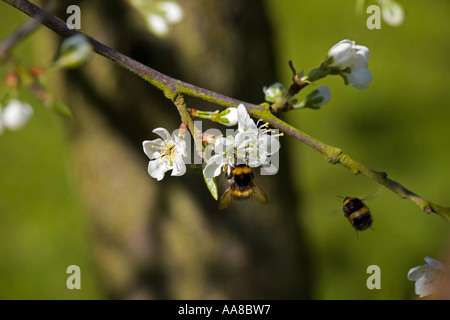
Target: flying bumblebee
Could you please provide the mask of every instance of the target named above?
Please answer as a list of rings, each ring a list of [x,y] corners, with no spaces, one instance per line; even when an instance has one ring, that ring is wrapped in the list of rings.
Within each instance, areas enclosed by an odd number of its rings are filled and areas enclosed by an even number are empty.
[[[345,197],[343,201],[343,209],[345,217],[348,219],[356,231],[362,231],[367,229],[371,227],[373,220],[369,209],[364,203],[361,199],[354,197]]]
[[[244,164],[240,164],[233,167],[233,166],[228,165],[225,172],[225,176],[228,180],[228,184],[227,188],[221,197],[218,202],[218,208],[223,209],[229,206],[234,201],[249,199],[267,205],[268,199],[264,192],[254,180],[254,176],[250,166]]]
[[[370,194],[361,199],[354,197],[348,197],[350,196],[343,197],[343,206],[342,206],[344,214],[356,231],[362,231],[372,227],[373,219],[371,213],[369,209],[364,202],[371,200],[379,196],[383,190],[383,188],[379,188]]]

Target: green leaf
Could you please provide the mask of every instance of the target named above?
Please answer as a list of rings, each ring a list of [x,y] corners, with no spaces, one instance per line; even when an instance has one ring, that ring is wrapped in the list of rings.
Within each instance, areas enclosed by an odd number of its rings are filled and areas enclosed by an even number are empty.
[[[208,178],[204,177],[205,182],[211,194],[215,200],[218,200],[218,191],[216,182],[215,178]]]
[[[54,111],[58,113],[63,116],[71,118],[74,116],[68,106],[61,101],[57,99],[56,99],[50,103],[49,108]]]

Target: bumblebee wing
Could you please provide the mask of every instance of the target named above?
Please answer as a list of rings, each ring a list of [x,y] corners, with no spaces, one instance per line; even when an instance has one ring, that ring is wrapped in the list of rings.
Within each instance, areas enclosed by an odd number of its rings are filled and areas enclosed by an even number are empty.
[[[381,187],[376,190],[372,192],[363,198],[362,201],[369,201],[374,199],[379,196],[382,192],[383,191],[383,187]]]
[[[227,207],[232,203],[233,199],[232,191],[231,188],[227,188],[221,197],[218,202],[218,208],[219,210],[223,209]]]
[[[252,190],[251,194],[249,196],[250,199],[254,201],[258,202],[262,204],[266,204],[268,203],[268,199],[265,193],[262,189],[257,183],[253,181]]]

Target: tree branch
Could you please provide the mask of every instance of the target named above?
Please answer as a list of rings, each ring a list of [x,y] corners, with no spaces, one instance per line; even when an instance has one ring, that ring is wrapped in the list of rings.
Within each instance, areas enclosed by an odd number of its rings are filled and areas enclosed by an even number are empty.
[[[274,116],[270,110],[270,106],[266,104],[257,105],[242,101],[172,78],[138,62],[129,57],[118,52],[94,39],[89,37],[95,52],[114,62],[138,76],[161,90],[168,99],[172,100],[179,110],[183,122],[187,124],[194,137],[198,133],[186,109],[184,96],[189,96],[197,98],[225,107],[235,107],[242,103],[253,117],[266,121],[272,126],[302,142],[324,155],[328,162],[341,165],[349,169],[355,174],[361,174],[381,184],[395,193],[400,197],[409,200],[428,213],[434,212],[450,221],[450,208],[439,206],[417,195],[399,183],[388,178],[386,173],[373,170],[356,161],[336,147],[330,146],[312,137]],[[68,28],[64,22],[52,15],[45,15],[40,8],[25,0],[1,0],[33,18],[42,18],[41,23],[64,38],[80,32]],[[276,109],[281,108],[281,104]]]

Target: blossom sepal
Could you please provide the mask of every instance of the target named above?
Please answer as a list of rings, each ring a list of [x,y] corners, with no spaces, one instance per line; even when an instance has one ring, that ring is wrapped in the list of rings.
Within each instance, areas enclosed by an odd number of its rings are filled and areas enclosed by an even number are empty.
[[[216,180],[215,178],[208,178],[204,176],[204,180],[208,189],[215,200],[218,200],[218,190]]]

